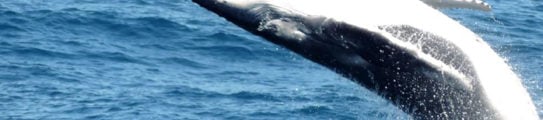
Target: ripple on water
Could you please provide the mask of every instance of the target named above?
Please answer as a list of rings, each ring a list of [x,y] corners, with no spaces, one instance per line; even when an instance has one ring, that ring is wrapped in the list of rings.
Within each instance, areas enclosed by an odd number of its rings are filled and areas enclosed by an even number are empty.
[[[195,98],[200,99],[204,99],[209,98],[209,99],[221,97],[224,97],[224,94],[219,93],[210,91],[206,91],[201,89],[188,87],[186,86],[177,86],[169,89],[172,89],[167,91],[162,94],[165,94],[166,96],[177,97],[185,97],[188,99],[193,99]]]
[[[181,66],[186,66],[190,68],[197,69],[207,69],[211,67],[210,65],[204,64],[197,61],[194,61],[189,59],[177,57],[169,57],[171,58],[166,58],[159,60],[163,63],[168,64],[177,64]]]
[[[253,54],[252,50],[246,47],[242,46],[232,46],[218,45],[216,46],[197,47],[187,48],[187,49],[200,53],[200,55],[209,56],[211,56],[217,59],[227,61],[235,61],[242,60],[247,61],[252,60],[256,60],[258,57]]]
[[[127,18],[123,17],[118,13],[114,12],[96,11],[81,10],[77,8],[67,8],[60,11],[44,10],[31,11],[27,13],[35,21],[43,24],[47,27],[41,29],[46,29],[49,27],[57,28],[61,32],[77,35],[101,34],[114,35],[111,37],[118,37],[134,39],[178,38],[190,33],[194,30],[186,26],[165,18],[159,17],[149,17]]]
[[[80,51],[80,53],[84,55],[83,59],[84,58],[92,59],[103,60],[111,61],[121,63],[129,63],[145,65],[150,65],[150,63],[148,63],[137,58],[126,54],[121,52],[94,52],[84,51]]]
[[[301,108],[296,109],[293,111],[291,112],[312,116],[312,119],[335,119],[350,120],[354,120],[358,119],[354,116],[344,114],[348,111],[344,111],[340,112],[334,111],[330,106],[316,105],[308,105]]]
[[[240,91],[242,92],[233,93],[229,95],[229,96],[233,97],[237,99],[244,100],[260,100],[267,101],[278,102],[281,100],[279,99],[278,99],[274,96],[270,94],[264,93],[260,93],[244,91]]]
[[[165,51],[174,51],[179,49],[174,46],[168,45],[159,44],[151,43],[143,43],[145,44],[140,44],[135,46],[140,47],[146,49],[164,50]]]
[[[60,58],[65,59],[74,58],[75,55],[70,54],[61,52],[55,51],[39,48],[28,47],[18,46],[14,46],[9,49],[12,50],[3,54],[13,55],[17,55],[18,57],[33,58]]]
[[[12,32],[24,32],[25,30],[17,26],[10,24],[4,23],[0,23],[0,32],[2,32],[2,33],[7,31]]]
[[[331,110],[333,110],[327,106],[313,105],[308,105],[310,106],[305,106],[301,108],[293,110],[296,112],[299,112],[305,114],[316,114],[325,113]]]

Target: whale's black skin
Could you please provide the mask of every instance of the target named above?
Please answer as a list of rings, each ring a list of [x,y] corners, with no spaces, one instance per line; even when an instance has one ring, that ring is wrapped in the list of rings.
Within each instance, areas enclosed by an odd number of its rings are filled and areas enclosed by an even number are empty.
[[[472,119],[476,120],[489,119],[500,119],[498,113],[488,102],[478,81],[471,64],[464,54],[453,45],[442,38],[435,36],[427,37],[427,45],[439,47],[423,47],[424,51],[434,51],[433,57],[439,56],[443,62],[453,66],[464,66],[458,70],[471,80],[469,88],[461,83],[458,77],[437,69],[422,59],[417,57],[411,52],[390,42],[388,38],[376,32],[324,17],[287,13],[277,7],[267,4],[259,4],[245,9],[234,7],[225,2],[220,2],[216,0],[192,0],[197,4],[225,18],[235,24],[254,34],[262,37],[269,41],[287,48],[312,61],[320,64],[346,77],[389,100],[401,109],[416,119],[426,119],[430,120],[441,119]],[[263,24],[273,20],[280,23],[280,25],[292,26],[306,35],[302,37],[291,37],[277,34],[279,29],[272,29],[279,26],[269,25],[267,30],[262,28]],[[396,30],[401,30],[405,33],[422,33],[422,31],[406,25],[399,25],[390,27],[383,27],[382,30],[392,33]],[[402,37],[401,33],[395,37]],[[439,46],[449,46],[444,48]]]

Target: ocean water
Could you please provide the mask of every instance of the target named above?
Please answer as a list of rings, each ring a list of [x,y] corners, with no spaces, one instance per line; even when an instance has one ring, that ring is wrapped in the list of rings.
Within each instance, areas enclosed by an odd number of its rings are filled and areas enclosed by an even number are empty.
[[[243,30],[187,0],[0,0],[0,119],[180,119],[376,119],[409,119],[409,116],[375,94],[323,67],[307,60],[279,46],[270,43]],[[543,2],[539,0],[488,0],[495,10],[489,13],[462,9],[442,10],[448,15],[474,31],[485,39],[500,55],[504,57],[522,79],[537,107],[539,113],[543,118],[543,25]]]

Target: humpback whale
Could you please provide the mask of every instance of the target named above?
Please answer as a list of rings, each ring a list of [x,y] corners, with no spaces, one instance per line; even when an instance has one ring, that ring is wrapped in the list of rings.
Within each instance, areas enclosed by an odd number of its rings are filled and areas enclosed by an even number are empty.
[[[283,0],[192,0],[197,4],[222,17],[240,27],[271,42],[284,47],[310,60],[328,68],[348,78],[371,91],[375,92],[414,118],[423,120],[446,119],[473,119],[477,120],[496,119],[535,120],[539,119],[532,100],[518,77],[498,54],[476,34],[434,8],[443,8],[443,4],[462,3],[457,5],[461,6],[470,5],[457,0],[444,0],[440,3],[435,0]],[[478,4],[485,5],[478,2],[472,2]]]

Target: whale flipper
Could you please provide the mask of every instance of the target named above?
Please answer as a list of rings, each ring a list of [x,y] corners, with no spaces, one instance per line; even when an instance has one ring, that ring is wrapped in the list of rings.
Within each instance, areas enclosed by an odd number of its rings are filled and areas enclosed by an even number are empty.
[[[433,7],[438,9],[445,8],[466,8],[480,10],[485,11],[489,11],[491,10],[491,6],[487,3],[481,0],[420,0],[423,2]]]

